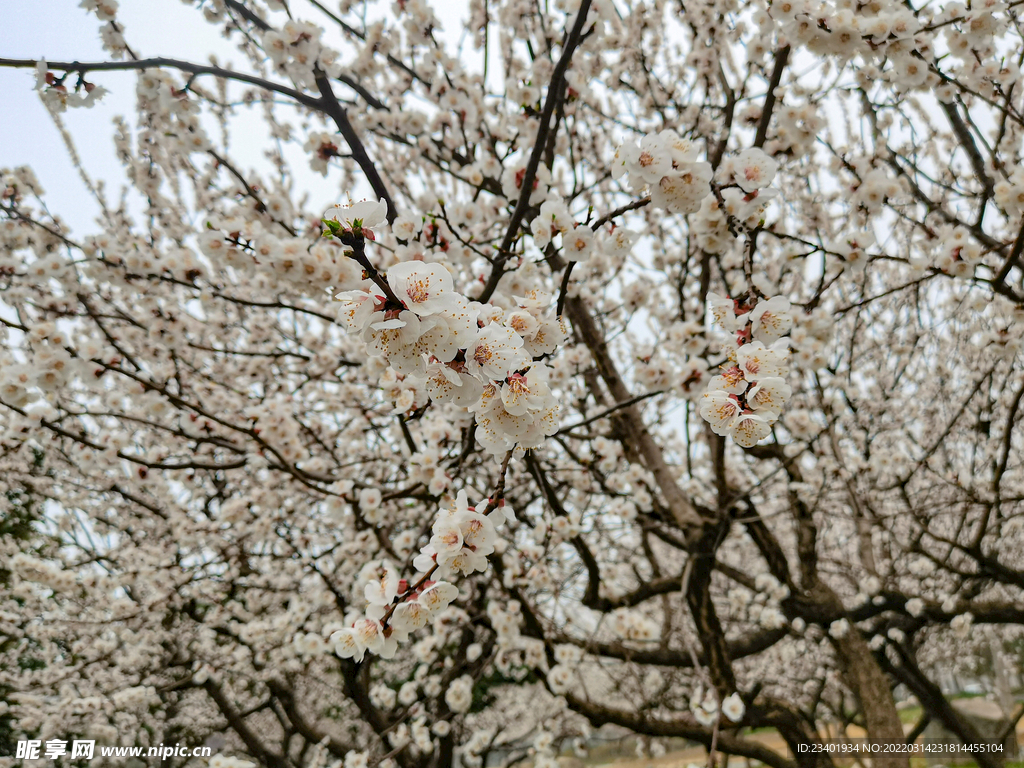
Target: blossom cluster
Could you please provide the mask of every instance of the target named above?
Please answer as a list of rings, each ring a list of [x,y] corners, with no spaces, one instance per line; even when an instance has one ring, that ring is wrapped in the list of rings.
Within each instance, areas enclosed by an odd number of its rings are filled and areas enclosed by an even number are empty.
[[[337,289],[353,288],[361,284],[361,271],[358,265],[344,255],[340,249],[325,241],[311,244],[307,238],[290,236],[279,232],[275,233],[273,223],[268,226],[259,221],[245,220],[240,215],[212,216],[208,223],[209,228],[198,236],[197,243],[202,254],[215,263],[227,263],[237,268],[249,264],[258,272],[291,285],[296,289],[316,294],[330,287]],[[172,253],[164,257],[160,266],[176,275],[184,275],[190,271],[202,269],[202,265]],[[266,207],[272,210],[278,201],[272,196],[267,196]]]
[[[103,49],[109,51],[114,59],[123,58],[129,51],[123,35],[123,28],[117,21],[117,13],[119,6],[118,0],[82,0],[80,7],[94,14],[101,23],[100,32],[100,37],[103,44]]]
[[[539,213],[530,223],[534,244],[539,248],[544,249],[558,237],[566,261],[576,262],[585,261],[599,251],[611,256],[618,257],[628,254],[639,235],[624,227],[614,227],[610,233],[600,234],[585,223],[576,222],[571,214],[567,205],[561,200],[552,200],[548,199],[540,205]]]
[[[982,262],[983,251],[980,245],[970,237],[966,227],[946,227],[940,230],[941,234],[935,258],[935,266],[948,274],[958,277],[967,277],[973,275],[975,267]]]
[[[395,656],[399,642],[407,639],[411,633],[426,626],[430,619],[449,605],[458,595],[458,588],[447,582],[422,579],[411,588],[405,580],[399,578],[395,567],[385,561],[376,566],[377,577],[365,586],[365,594],[368,606],[363,616],[351,622],[351,626],[333,632],[329,639],[331,649],[340,657],[361,661],[367,651],[386,659]]]
[[[699,210],[702,202],[711,192],[711,183],[714,173],[710,163],[698,160],[698,150],[695,144],[671,130],[666,130],[659,133],[645,135],[638,144],[627,140],[616,149],[611,174],[616,180],[628,173],[630,186],[638,194],[649,188],[652,203],[673,213],[694,213]]]
[[[788,350],[780,340],[791,328],[793,321],[790,302],[782,296],[745,303],[709,293],[709,307],[716,323],[728,332],[735,334],[736,346],[721,374],[711,379],[700,403],[699,413],[717,435],[730,436],[742,447],[751,447],[768,435],[793,391],[786,381]]]
[[[789,597],[789,588],[767,573],[756,575],[753,592],[744,587],[735,587],[729,590],[728,597],[731,612],[733,616],[741,617],[766,629],[772,630],[784,627],[789,623],[779,603]]]
[[[834,333],[834,319],[827,311],[819,307],[812,311],[794,318],[794,324],[788,338],[791,355],[790,360],[797,369],[811,370],[820,368],[826,365],[826,345]]]
[[[617,637],[623,640],[642,642],[648,642],[658,640],[661,632],[659,625],[649,617],[638,611],[621,608],[611,613],[611,629]]]
[[[513,519],[512,509],[501,500],[486,505],[491,509],[486,515],[469,505],[467,491],[460,490],[453,504],[439,514],[432,526],[432,537],[412,562],[420,574],[413,584],[401,577],[397,567],[385,560],[371,562],[363,570],[361,582],[367,607],[361,615],[348,617],[348,626],[331,633],[328,643],[339,657],[361,660],[367,651],[384,658],[393,658],[399,643],[434,619],[458,597],[458,588],[445,580],[460,575],[467,576],[486,569],[488,556],[494,553],[498,544],[497,527]],[[296,640],[308,653],[322,650],[322,637],[301,635]]]
[[[107,92],[105,88],[86,81],[82,78],[77,81],[74,87],[70,89],[65,84],[71,73],[58,77],[48,70],[46,60],[38,60],[36,67],[36,88],[47,108],[57,112],[62,112],[69,107],[74,108],[78,107],[89,108],[93,107]]]
[[[170,74],[161,70],[152,69],[142,71],[137,82],[136,93],[140,110],[144,110],[152,115],[154,125],[160,125],[159,130],[143,130],[139,138],[140,144],[154,140],[152,134],[159,132],[162,145],[168,150],[176,150],[186,155],[192,152],[206,152],[212,144],[200,120],[200,105],[198,99],[189,99],[186,91],[180,87]],[[169,157],[154,151],[154,161],[170,165]],[[140,178],[140,183],[146,183]]]
[[[384,358],[397,373],[418,382],[434,402],[451,402],[476,414],[476,438],[486,450],[499,457],[513,448],[534,448],[557,430],[558,405],[548,385],[549,368],[535,358],[552,352],[565,335],[558,321],[545,315],[548,297],[537,292],[517,299],[517,308],[507,313],[499,308],[471,301],[453,289],[452,275],[443,264],[409,260],[388,268],[385,282],[367,281],[357,290],[339,292],[335,297],[342,302],[341,320],[364,341],[369,354]],[[363,236],[385,223],[386,205],[384,201],[358,204],[329,212],[337,230]]]
[[[652,204],[673,213],[690,214],[698,212],[711,201],[718,202],[712,195],[712,183],[715,173],[710,163],[700,161],[697,146],[670,129],[656,134],[648,134],[637,144],[627,140],[616,149],[612,167],[612,176],[617,179],[628,173],[630,186],[638,195],[648,188]],[[777,162],[760,148],[753,147],[723,160],[717,175],[727,187],[723,191],[723,198],[737,208],[756,199],[761,208],[778,193],[771,191],[762,192],[772,183],[778,168]],[[745,212],[740,218],[747,218],[751,215]],[[725,191],[729,191],[729,198],[724,197]]]
[[[494,552],[497,538],[496,526],[514,519],[511,508],[501,500],[491,512],[485,516],[469,505],[466,490],[459,490],[453,506],[441,513],[432,524],[432,536],[428,544],[423,547],[413,564],[420,572],[427,573],[433,571],[439,578],[450,578],[458,573],[467,576],[486,569],[486,558]]]
[[[322,71],[327,77],[336,78],[341,72],[341,64],[338,60],[337,52],[321,43],[323,29],[317,25],[307,22],[290,20],[279,29],[268,28],[262,35],[263,49],[268,55],[278,71],[290,77],[297,82],[316,91],[315,72]]]
[[[324,132],[312,132],[303,146],[304,150],[310,154],[310,168],[326,177],[328,171],[330,159],[339,155],[339,148],[343,140],[340,134]]]
[[[767,206],[777,195],[776,189],[760,189],[757,194],[744,192],[737,185],[721,189],[721,200],[716,196],[705,197],[699,210],[692,220],[692,227],[699,245],[706,252],[714,254],[724,254],[741,231],[736,224],[748,230],[756,227],[763,222]]]
[[[731,723],[738,723],[743,719],[745,712],[745,706],[740,696],[735,692],[721,700],[720,707],[717,692],[710,687],[705,691],[704,687],[697,685],[690,699],[690,709],[697,721],[704,726],[710,727],[716,724],[723,714]]]
[[[994,198],[997,203],[1011,220],[1020,218],[1024,213],[1024,167],[1016,167],[1007,179],[996,182],[994,189]]]
[[[754,229],[762,224],[766,207],[779,193],[769,187],[778,171],[778,162],[758,146],[724,158],[716,172],[708,162],[699,160],[697,145],[669,129],[656,134],[648,134],[637,143],[627,141],[617,147],[612,166],[612,177],[618,179],[628,174],[630,187],[638,195],[649,189],[651,203],[672,213],[694,214],[689,225],[700,247],[708,253],[723,254],[741,231]]]
[[[827,53],[842,59],[850,59],[860,53],[867,55],[879,50],[891,49],[888,54],[892,67],[889,76],[892,81],[903,86],[916,86],[924,83],[928,73],[927,66],[912,55],[905,42],[913,40],[921,25],[913,12],[895,3],[879,1],[863,14],[855,13],[850,9],[814,0],[783,0],[771,4],[769,12],[771,17],[784,31],[787,36],[818,54]]]

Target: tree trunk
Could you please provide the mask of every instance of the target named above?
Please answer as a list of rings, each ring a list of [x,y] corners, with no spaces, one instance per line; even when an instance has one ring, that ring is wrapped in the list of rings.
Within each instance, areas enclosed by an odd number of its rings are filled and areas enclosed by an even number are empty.
[[[895,706],[889,681],[879,666],[864,639],[852,625],[847,634],[836,640],[835,645],[839,655],[843,680],[856,696],[864,715],[867,738],[877,742],[889,744],[902,744],[905,740],[902,724]],[[881,753],[873,758],[874,768],[909,768],[909,757],[906,753],[894,754]]]

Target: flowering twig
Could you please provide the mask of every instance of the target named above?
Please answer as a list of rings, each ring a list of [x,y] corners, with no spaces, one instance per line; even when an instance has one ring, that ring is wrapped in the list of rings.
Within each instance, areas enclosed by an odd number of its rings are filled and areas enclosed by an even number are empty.
[[[208,65],[200,65],[185,61],[162,57],[154,57],[129,61],[91,62],[46,62],[49,69],[80,73],[100,71],[142,70],[154,68],[171,68],[190,73],[193,77],[199,75],[209,75],[224,79],[243,82],[293,98],[302,105],[319,111],[322,102],[292,88],[241,72]],[[0,58],[0,67],[27,68],[35,68],[38,64],[38,60]]]
[[[529,206],[530,197],[551,128],[551,119],[557,102],[561,101],[561,93],[565,83],[565,75],[574,52],[582,39],[582,30],[589,12],[592,0],[582,0],[573,26],[566,39],[562,53],[554,68],[540,119],[533,150],[527,164],[520,188],[520,195],[512,215],[489,278],[479,298],[480,302],[486,302],[493,294],[503,274],[504,263],[510,258],[512,245],[518,235],[520,226]]]
[[[380,621],[383,628],[387,632],[389,622],[398,606],[407,600],[413,597],[428,585],[439,566],[435,561],[428,571],[414,584],[410,586],[401,594],[396,596],[386,610]],[[493,495],[489,498],[488,503],[482,513],[485,517],[503,502],[507,472],[514,450],[509,450],[503,459],[499,473],[499,478],[495,486]]]
[[[365,237],[351,232],[342,232],[336,236],[342,244],[351,249],[346,254],[359,264],[366,273],[367,277],[380,289],[387,300],[388,309],[403,309],[405,305],[394,292],[384,277],[370,262],[365,253]]]
[[[651,203],[651,197],[649,195],[622,206],[612,211],[598,219],[590,226],[595,231],[599,230],[603,225],[611,221],[625,213],[645,207]]]
[[[438,567],[436,561],[433,566],[414,584],[406,589],[401,595],[396,596],[393,602],[386,610],[380,621],[383,628],[387,630],[388,624],[396,608],[408,599],[416,594],[430,582],[431,578]]]

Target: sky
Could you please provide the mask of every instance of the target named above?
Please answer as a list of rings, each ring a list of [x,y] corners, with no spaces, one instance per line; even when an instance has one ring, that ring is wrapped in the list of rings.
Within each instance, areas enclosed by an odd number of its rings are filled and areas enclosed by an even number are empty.
[[[34,90],[35,74],[32,70],[0,68],[0,90],[3,106],[0,110],[0,169],[30,164],[44,189],[48,206],[78,230],[90,223],[99,211],[73,166],[57,130]],[[0,0],[0,58],[45,58],[56,61],[102,61],[110,58],[101,48],[98,19],[79,7],[77,0]],[[207,51],[225,47],[215,28],[203,22],[200,13],[177,0],[125,0],[119,12],[127,29],[129,44],[144,55],[173,54],[177,57],[205,60]],[[94,80],[110,91],[95,108],[70,110],[63,116],[75,140],[85,168],[95,177],[104,179],[115,188],[123,182],[123,171],[114,154],[112,119],[118,114],[130,117],[134,111],[134,74],[113,72],[94,76]]]
[[[62,218],[77,235],[93,231],[99,209],[73,165],[55,125],[34,90],[35,71],[0,67],[0,168],[30,165],[43,187],[48,208]],[[50,61],[103,61],[111,59],[102,49],[99,35],[100,21],[79,6],[79,0],[0,0],[0,58],[46,59]],[[232,60],[242,69],[243,57],[197,9],[178,0],[122,0],[117,14],[129,44],[139,57],[165,56],[205,63],[215,51],[221,65],[230,67]],[[126,177],[114,153],[112,120],[119,114],[134,122],[136,73],[106,72],[92,74],[89,79],[109,91],[93,109],[69,109],[63,115],[89,176],[106,181],[109,196],[115,199]],[[302,173],[308,166],[295,146],[285,152],[292,155],[300,184],[328,205],[342,201],[342,191],[312,172]],[[255,161],[244,165],[245,170],[258,165],[265,137],[242,126],[233,132],[235,158],[241,154]],[[457,43],[467,0],[440,0],[445,8],[437,14],[447,23],[444,35],[450,43]],[[298,17],[319,21],[322,16],[297,10]],[[242,111],[242,121],[251,113],[254,123],[263,124],[259,114]],[[390,0],[379,3],[380,11],[390,10]],[[337,3],[327,2],[326,6],[333,9]]]

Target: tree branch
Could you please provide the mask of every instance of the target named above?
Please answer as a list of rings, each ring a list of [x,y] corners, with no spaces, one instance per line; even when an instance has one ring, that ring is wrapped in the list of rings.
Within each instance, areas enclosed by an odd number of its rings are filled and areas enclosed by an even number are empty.
[[[788,44],[777,50],[774,68],[771,76],[765,101],[753,146],[761,148],[765,143],[770,122],[776,101],[776,90],[780,84],[784,68],[787,64],[791,48]]]
[[[130,61],[98,62],[46,62],[47,68],[69,72],[85,73],[95,71],[110,71],[143,70],[151,68],[171,68],[190,73],[194,76],[205,75],[246,83],[287,96],[309,108],[322,112],[322,105],[320,101],[290,87],[248,74],[215,66],[194,64],[190,62],[162,57],[157,57]],[[39,61],[28,59],[14,59],[0,58],[0,67],[19,68],[35,68]]]
[[[352,156],[363,172],[377,197],[385,200],[388,209],[387,218],[390,225],[397,217],[397,210],[385,184],[348,117],[347,110],[343,107],[334,94],[329,79],[323,72],[317,72],[316,82],[321,94],[318,107],[332,118],[349,146]]]
[[[504,265],[511,256],[511,249],[528,208],[533,186],[546,145],[556,104],[560,101],[565,83],[565,75],[574,52],[582,39],[582,32],[592,0],[582,0],[572,28],[567,37],[563,51],[554,68],[542,112],[532,152],[526,167],[520,188],[520,194],[487,282],[478,300],[486,303],[496,289],[503,274]]]

